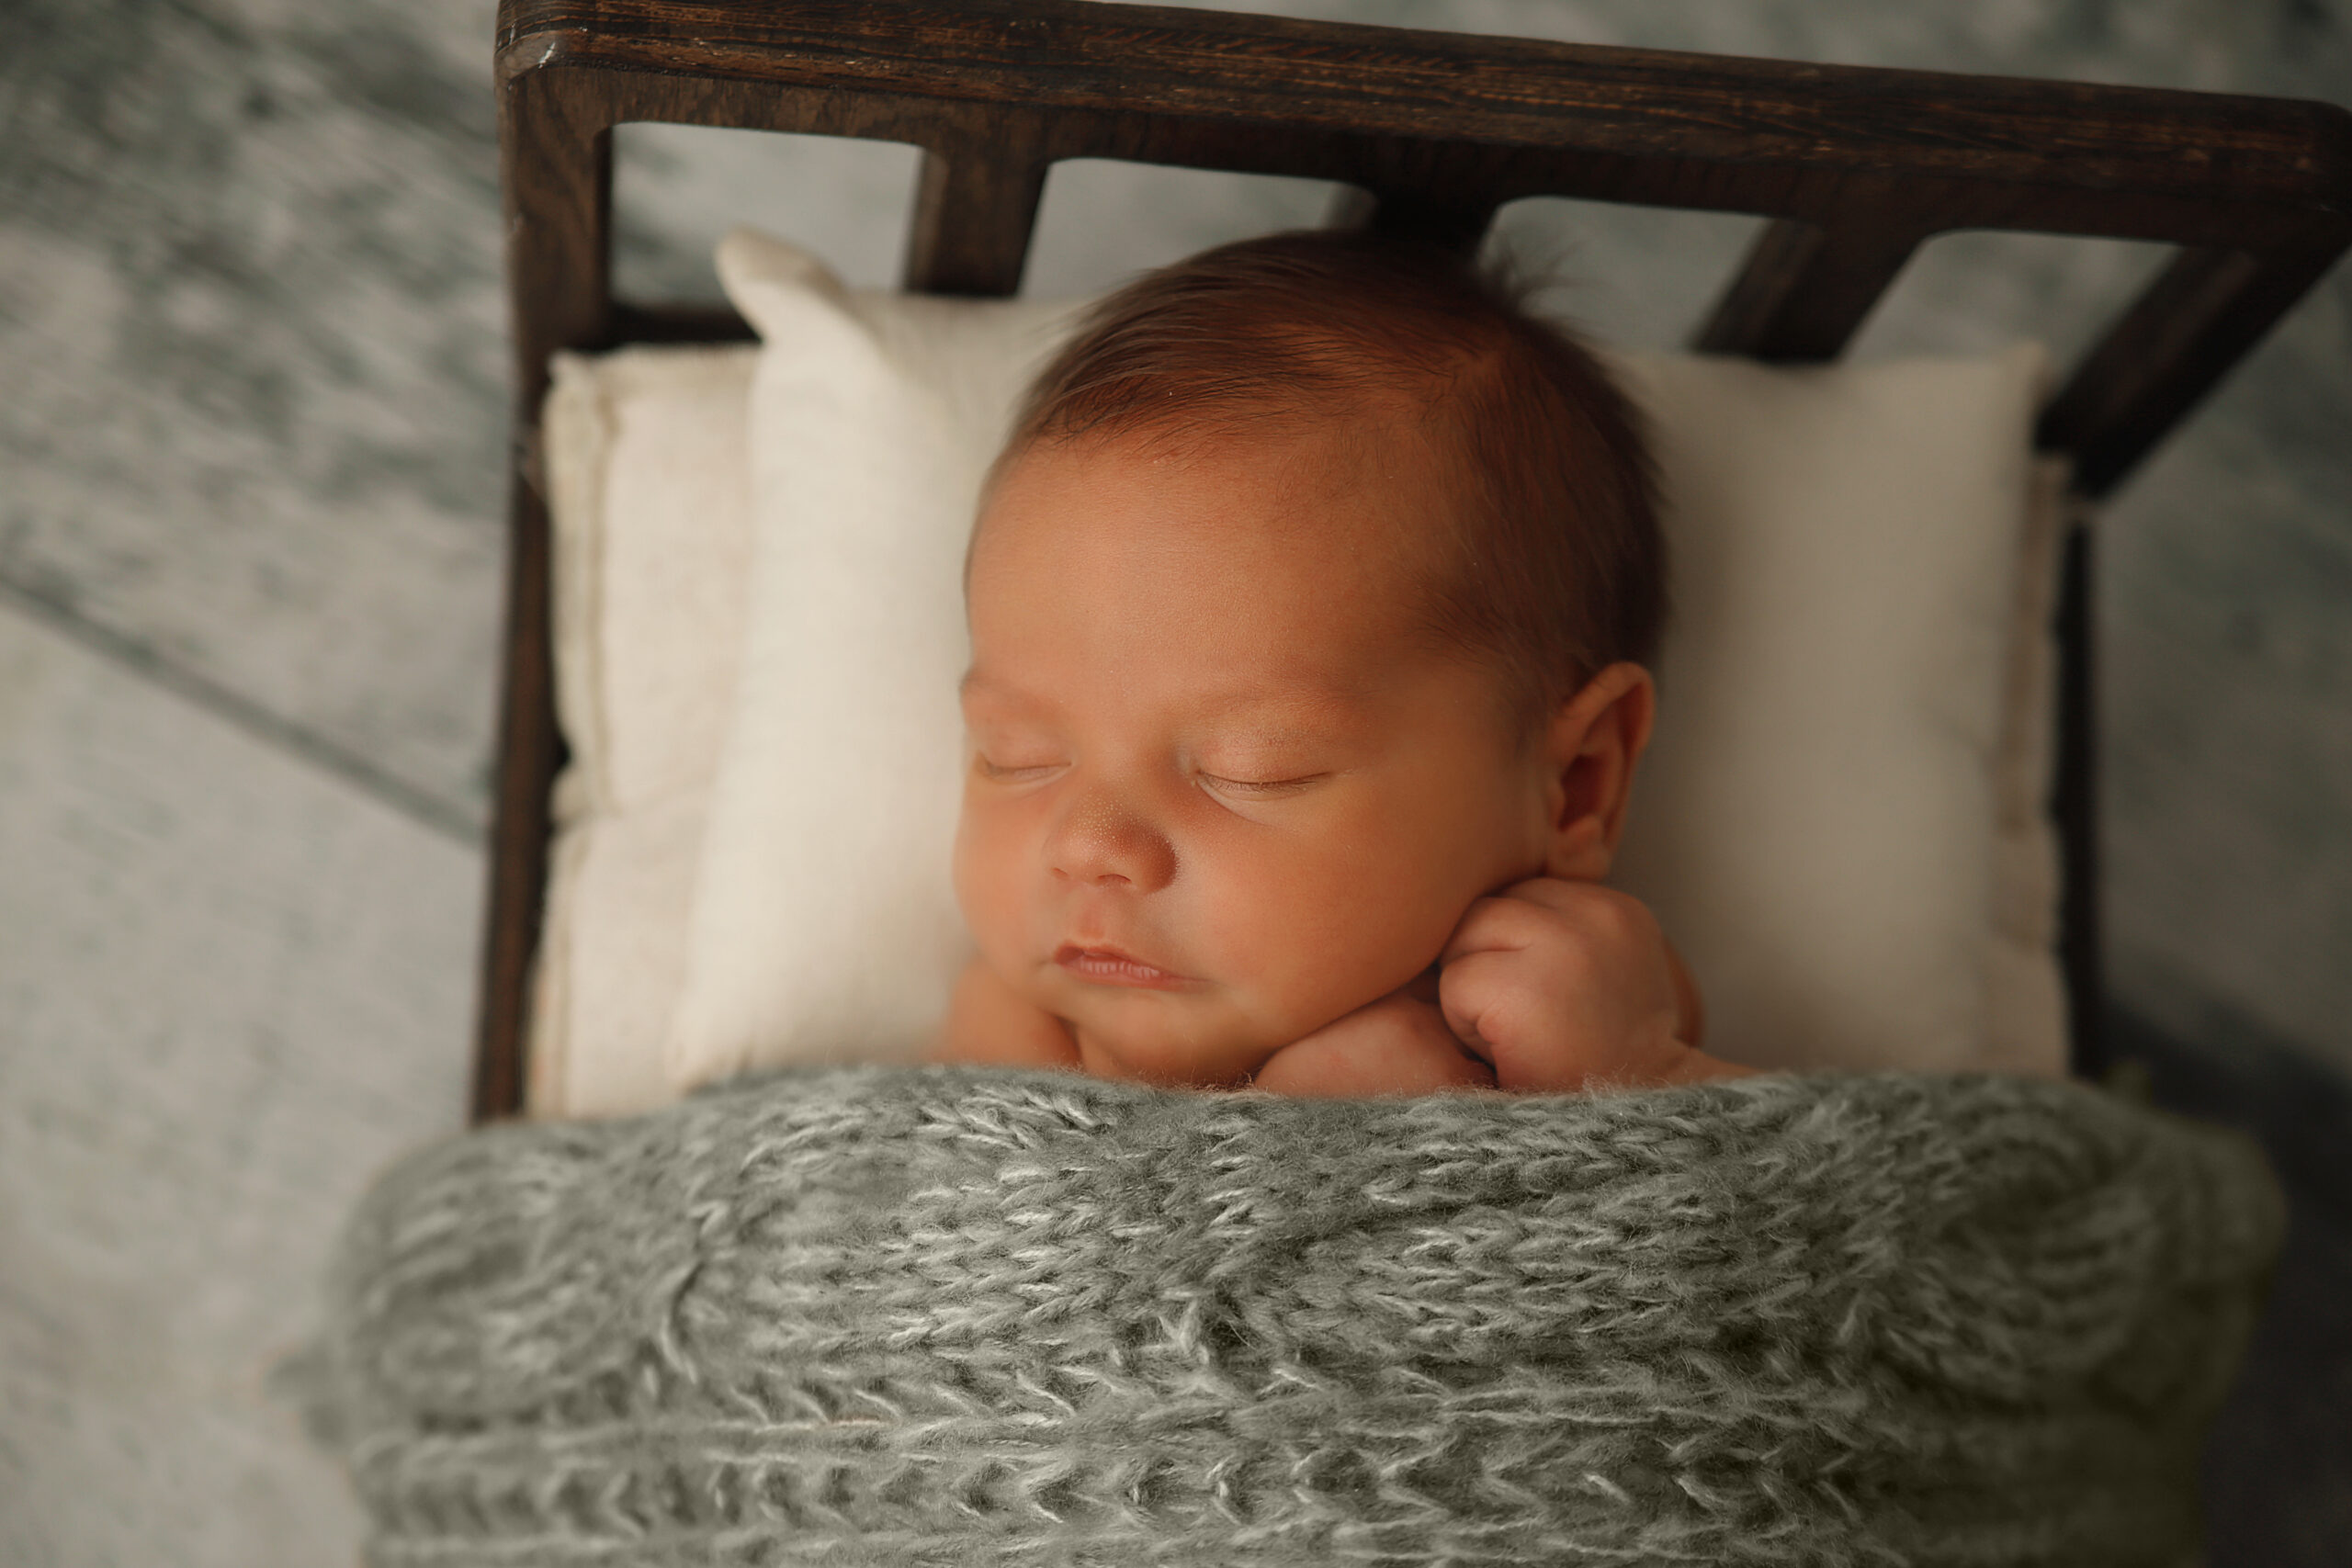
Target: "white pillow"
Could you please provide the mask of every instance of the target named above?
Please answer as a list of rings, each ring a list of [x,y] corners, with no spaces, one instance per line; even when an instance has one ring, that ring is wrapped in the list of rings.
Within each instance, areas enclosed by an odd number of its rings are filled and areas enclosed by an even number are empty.
[[[2050,506],[2029,507],[2030,429],[2045,371],[2041,350],[2025,344],[1988,358],[1781,369],[1736,360],[1639,356],[1622,361],[1629,389],[1651,412],[1674,558],[1675,616],[1660,670],[1661,708],[1613,880],[1651,905],[1702,980],[1714,1049],[1732,1058],[1775,1066],[2063,1069],[2063,1005],[2047,934],[2054,873],[2033,755],[2004,761],[2003,742],[2030,748],[2046,729],[2045,595],[2031,614],[2020,594],[2052,574]],[[2022,820],[2003,791],[2031,790]]]
[[[632,348],[600,356],[558,355],[542,421],[543,463],[553,535],[553,620],[559,714],[572,753],[554,795],[555,829],[528,1036],[528,1103],[535,1115],[587,1116],[642,1110],[673,1098],[658,1051],[684,982],[686,935],[709,788],[731,719],[751,545],[746,420],[756,348]]]
[[[1637,794],[1626,882],[1667,913],[1707,988],[1717,1049],[1767,1062],[2064,1069],[2064,1005],[2050,946],[2055,882],[2046,820],[2047,613],[2059,469],[2041,474],[2041,508],[2021,507],[2026,420],[2036,400],[2040,355],[2021,349],[1996,358],[1791,372],[1669,357],[1632,361],[1627,382],[1657,408],[1680,557],[1682,629],[1669,644],[1660,737]],[[1065,308],[846,294],[797,251],[739,234],[720,253],[730,292],[767,338],[752,400],[758,525],[742,698],[702,851],[689,980],[670,1034],[672,1090],[752,1065],[854,1054],[903,1058],[922,1048],[964,947],[944,876],[957,745],[951,688],[964,656],[956,581],[973,491],[1013,395],[1068,318]],[[651,874],[656,840],[674,857],[693,834],[678,795],[668,809],[626,808],[594,829],[664,898],[647,899],[622,875],[551,886],[534,1044],[534,1111],[574,1114],[653,1103],[648,1032],[602,1031],[575,953],[601,953],[596,977],[636,1030],[676,997],[674,895],[683,873]],[[1866,822],[1895,844],[1932,827],[1926,807],[1850,818],[1810,793],[1798,761],[1826,752],[1910,767],[1922,746],[1960,771],[1925,795],[1950,820],[1949,851],[1926,856],[1928,885],[1905,889],[1857,849]],[[1719,897],[1676,880],[1674,803],[1712,799],[1778,789],[1831,829],[1815,858],[1733,835]],[[1762,746],[1793,724],[1786,673],[1826,655],[1831,674],[1875,697],[1885,733],[1825,734],[1814,748]],[[1738,919],[1785,859],[1800,863],[1799,886],[1758,922],[1792,968],[1742,966]],[[559,683],[620,670],[662,634],[610,619],[593,657],[560,651]],[[1694,541],[1735,530],[1768,570],[1693,574]],[[1871,650],[1879,674],[1854,682],[1828,626],[1863,636],[1873,602],[1894,641]],[[1883,936],[1862,911],[1889,909],[1921,948],[1891,945],[1862,965],[1840,963],[1841,943]],[[705,646],[726,637],[727,614],[672,615],[668,637]],[[1736,514],[1690,508],[1724,449],[1762,470],[1714,473]],[[862,754],[854,769],[810,767],[809,725]],[[1857,540],[1818,583],[1801,570],[1822,536]],[[1793,616],[1749,607],[1767,584],[1803,589]],[[1709,777],[1683,788],[1667,761],[1678,751],[1709,759]],[[615,444],[576,457],[616,470],[645,457]],[[615,542],[639,523],[608,505],[600,536]],[[1775,547],[1747,538],[1760,520],[1799,533]],[[1944,574],[1950,592],[1902,574],[1905,561]],[[1717,427],[1746,415],[1768,421],[1767,438]],[[1803,499],[1808,490],[1859,503],[1862,517]],[[1924,489],[1897,481],[1942,470],[1953,479]],[[590,746],[566,706],[579,769]],[[1730,625],[1763,631],[1760,648],[1724,634]],[[572,540],[558,487],[558,550]],[[1756,792],[1742,790],[1738,767],[1761,764]],[[1930,655],[1969,660],[1941,680]]]

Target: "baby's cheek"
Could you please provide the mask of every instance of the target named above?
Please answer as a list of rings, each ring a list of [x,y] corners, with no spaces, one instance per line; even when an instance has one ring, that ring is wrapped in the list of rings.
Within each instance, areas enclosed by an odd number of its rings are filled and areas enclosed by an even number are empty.
[[[958,907],[976,942],[991,961],[1001,957],[999,948],[1020,929],[1017,888],[1010,873],[1013,853],[1001,825],[991,822],[985,812],[976,812],[967,807],[960,817],[951,861],[951,875]]]
[[[951,879],[957,905],[967,922],[977,932],[976,897],[979,885],[977,870],[978,853],[968,813],[960,814],[951,852]]]
[[[1404,986],[1434,960],[1452,927],[1406,917],[1385,901],[1390,893],[1341,879],[1302,875],[1286,884],[1280,882],[1233,895],[1222,914],[1209,915],[1204,928],[1213,931],[1232,974],[1250,976],[1262,1029],[1281,1042],[1295,1040]]]

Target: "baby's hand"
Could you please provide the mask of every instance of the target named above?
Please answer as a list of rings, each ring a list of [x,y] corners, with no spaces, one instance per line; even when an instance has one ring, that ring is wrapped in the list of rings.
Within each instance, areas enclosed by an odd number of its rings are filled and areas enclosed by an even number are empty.
[[[1472,905],[1442,955],[1441,998],[1444,1020],[1468,1049],[1490,1064],[1498,1088],[1522,1092],[1570,1092],[1607,1085],[1676,1084],[1746,1072],[1697,1051],[1697,1003],[1656,919],[1637,899],[1596,883],[1542,877],[1522,882]]]
[[[1251,1078],[1254,1087],[1278,1093],[1304,1096],[1354,1097],[1422,1094],[1446,1089],[1495,1088],[1496,1075],[1487,1064],[1466,1054],[1437,1007],[1434,977],[1425,976],[1274,1053]]]

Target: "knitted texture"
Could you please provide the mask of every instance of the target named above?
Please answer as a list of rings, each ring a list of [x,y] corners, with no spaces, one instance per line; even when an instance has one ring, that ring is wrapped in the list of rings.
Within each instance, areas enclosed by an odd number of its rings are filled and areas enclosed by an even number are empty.
[[[1992,1077],[1777,1077],[1598,1098],[1464,1095],[1353,1102],[1162,1091],[1057,1074],[943,1068],[801,1070],[739,1083],[636,1121],[483,1129],[415,1155],[383,1179],[351,1221],[330,1280],[328,1329],[292,1378],[353,1472],[377,1564],[1256,1564],[1260,1563],[2176,1564],[2195,1547],[2198,1439],[2235,1365],[2282,1223],[2277,1190],[2249,1144],[2074,1086]]]

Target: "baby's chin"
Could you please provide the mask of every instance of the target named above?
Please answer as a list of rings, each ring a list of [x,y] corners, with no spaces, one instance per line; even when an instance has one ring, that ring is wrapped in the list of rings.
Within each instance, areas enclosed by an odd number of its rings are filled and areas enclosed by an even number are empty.
[[[1215,1007],[1169,1005],[1175,998],[1123,998],[1109,1006],[1098,999],[1061,1013],[1077,1039],[1082,1069],[1091,1076],[1175,1088],[1224,1089],[1242,1086],[1288,1040],[1274,1040],[1239,1021],[1220,1019]],[[1190,996],[1182,1001],[1198,1004],[1206,998]]]

